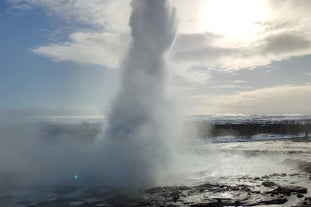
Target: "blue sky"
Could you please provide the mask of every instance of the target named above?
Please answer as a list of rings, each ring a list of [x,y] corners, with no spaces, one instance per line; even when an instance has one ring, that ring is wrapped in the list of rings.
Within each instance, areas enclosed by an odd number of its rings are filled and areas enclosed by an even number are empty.
[[[171,75],[171,84],[178,102],[182,103],[186,113],[192,114],[213,113],[264,114],[311,114],[311,32],[308,26],[311,21],[309,11],[311,7],[310,1],[302,0],[297,3],[293,0],[254,0],[251,5],[248,0],[227,1],[223,0],[197,0],[195,4],[190,0],[170,0],[176,9],[178,20],[178,31],[175,42],[167,56],[167,65]],[[107,112],[118,87],[119,67],[130,39],[129,30],[127,24],[130,12],[129,0],[84,1],[80,0],[0,0],[0,7],[0,64],[0,109],[1,113],[11,112],[41,115],[101,115]]]
[[[27,11],[11,10],[9,4],[2,2],[0,5],[0,24],[2,28],[0,35],[1,40],[0,57],[1,66],[0,71],[0,95],[1,99],[0,106],[1,111],[13,110],[26,111],[42,110],[42,113],[53,114],[57,110],[61,111],[56,113],[61,115],[67,111],[70,113],[88,113],[90,107],[103,108],[107,106],[107,100],[110,99],[116,86],[117,74],[117,70],[108,70],[103,66],[91,64],[78,64],[71,62],[55,62],[45,57],[32,53],[31,49],[41,45],[47,44],[55,39],[59,41],[66,39],[67,31],[63,32],[59,35],[52,35],[63,22],[60,20],[47,16],[43,10],[37,9]],[[99,108],[95,113],[101,112]],[[75,26],[67,30],[73,30]],[[92,116],[94,112],[90,110]]]

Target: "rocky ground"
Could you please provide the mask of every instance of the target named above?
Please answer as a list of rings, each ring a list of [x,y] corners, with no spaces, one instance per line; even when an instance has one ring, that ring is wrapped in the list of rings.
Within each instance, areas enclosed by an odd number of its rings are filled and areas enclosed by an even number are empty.
[[[233,206],[260,206],[265,205],[269,206],[275,204],[272,206],[311,206],[310,185],[310,174],[301,172],[303,173],[285,174],[274,174],[261,177],[250,177],[246,176],[238,178],[219,178],[218,182],[212,182],[194,186],[176,186],[152,188],[141,192],[130,194],[115,190],[98,187],[87,187],[66,186],[51,188],[39,188],[33,189],[33,193],[40,195],[35,201],[30,199],[25,195],[16,201],[16,206],[35,207],[87,207],[130,206],[189,206],[194,207]],[[9,206],[15,200],[17,195],[11,195],[7,194],[0,197],[1,206]],[[305,185],[297,185],[298,181],[303,181]]]
[[[243,147],[240,143],[236,149],[231,146],[229,150],[226,144],[223,150],[232,153],[243,149],[247,156],[256,156],[261,153],[271,155],[274,153],[278,155],[282,154],[286,154],[282,163],[292,167],[292,170],[287,172],[281,172],[258,176],[249,175],[215,176],[205,179],[195,184],[186,186],[181,185],[175,186],[166,186],[153,188],[132,193],[126,193],[117,189],[109,189],[101,187],[55,186],[57,187],[38,187],[28,188],[22,187],[18,188],[6,189],[0,192],[0,206],[3,207],[103,207],[114,206],[176,206],[206,207],[221,206],[268,206],[272,207],[285,206],[311,206],[311,181],[310,142],[306,141],[298,144],[290,141],[285,141],[289,143],[283,142],[283,147],[277,143],[265,142],[267,143],[259,143],[252,149],[251,144],[248,144]],[[259,150],[257,146],[261,146]],[[276,145],[280,147],[272,146]]]

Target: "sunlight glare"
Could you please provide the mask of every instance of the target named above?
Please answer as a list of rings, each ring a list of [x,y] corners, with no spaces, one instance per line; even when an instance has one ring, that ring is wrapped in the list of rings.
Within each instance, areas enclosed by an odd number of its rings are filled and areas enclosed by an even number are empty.
[[[224,37],[234,41],[240,41],[245,42],[253,40],[255,38],[258,31],[259,27],[256,23],[260,22],[266,18],[268,14],[268,5],[266,0],[207,0],[205,6],[205,11],[203,19],[204,19],[202,27],[204,27],[206,32],[211,32],[223,35]]]

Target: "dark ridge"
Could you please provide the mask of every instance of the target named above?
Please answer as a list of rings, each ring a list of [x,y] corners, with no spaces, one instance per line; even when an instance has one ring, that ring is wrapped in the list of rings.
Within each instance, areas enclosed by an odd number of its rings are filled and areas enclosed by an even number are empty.
[[[210,137],[224,136],[231,135],[244,138],[248,138],[255,135],[260,134],[270,134],[287,135],[296,136],[304,134],[304,137],[309,137],[311,130],[311,119],[307,120],[294,120],[272,121],[259,122],[255,121],[249,121],[242,123],[227,122],[225,123],[222,122],[220,123],[208,121],[202,120],[204,121],[196,121],[195,126],[198,130],[201,137],[205,138]]]

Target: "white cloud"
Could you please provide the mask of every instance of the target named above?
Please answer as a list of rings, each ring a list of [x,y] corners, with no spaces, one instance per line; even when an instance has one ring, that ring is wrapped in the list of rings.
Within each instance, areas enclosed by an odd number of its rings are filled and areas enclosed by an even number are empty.
[[[130,0],[95,0],[91,1],[77,0],[61,0],[57,1],[45,0],[8,0],[15,9],[23,9],[40,8],[45,10],[47,14],[64,20],[69,22],[75,22],[85,24],[92,26],[93,32],[77,32],[70,35],[68,41],[64,42],[49,44],[32,49],[34,53],[50,58],[55,61],[69,61],[77,63],[96,64],[111,68],[117,68],[122,58],[122,54],[126,49],[130,38],[128,27],[130,8]],[[175,74],[189,84],[196,84],[208,82],[209,76],[207,73],[189,68],[182,67],[178,67],[179,69],[175,71]],[[187,26],[196,27],[191,16],[180,13],[181,16],[187,18],[180,24],[185,32]],[[184,8],[189,9],[190,4],[194,10],[199,7],[192,4],[189,0],[182,3],[176,0],[174,4],[181,8],[177,11],[183,11]]]
[[[282,85],[273,87],[240,92],[232,95],[221,96],[207,97],[201,97],[201,102],[206,104],[200,106],[201,112],[220,113],[232,113],[255,114],[311,114],[311,107],[310,109],[311,101],[311,85]],[[204,101],[202,100],[207,99]]]
[[[195,4],[193,0],[172,0],[173,4],[176,8],[177,15],[178,21],[178,31],[181,33],[199,33],[203,31],[204,21],[202,18],[206,12],[204,7],[206,3],[206,0],[195,0]]]
[[[34,53],[45,56],[51,58],[56,61],[70,61],[78,63],[99,64],[108,67],[114,68],[118,67],[123,52],[126,47],[129,40],[126,35],[118,35],[110,33],[100,33],[74,33],[70,35],[68,42],[63,43],[51,44],[46,46],[42,46],[32,50]]]
[[[294,0],[267,0],[268,10],[266,17],[257,23],[258,32],[252,41],[241,42],[233,42],[227,39],[223,36],[211,33],[217,31],[205,32],[202,30],[197,30],[189,29],[187,32],[183,27],[182,32],[177,39],[173,49],[172,57],[178,64],[182,64],[184,67],[203,66],[209,68],[229,71],[266,66],[272,63],[289,59],[289,58],[311,54],[311,28],[305,26],[311,24],[311,16],[309,12],[311,8],[311,4],[309,0],[303,0],[298,2]],[[191,24],[190,16],[196,14],[189,11],[189,16],[181,14],[183,18],[187,17],[188,23]],[[198,23],[198,19],[193,16],[193,24]],[[222,21],[231,17],[224,14]],[[196,6],[204,4],[200,1]],[[234,24],[227,27],[234,28]],[[192,10],[200,13],[200,10]],[[180,19],[181,22],[187,19]],[[185,1],[185,5],[189,1]]]
[[[268,28],[265,28],[275,32],[287,30],[306,30],[305,23],[310,23],[311,17],[309,14],[311,7],[311,2],[308,0],[269,0],[269,4],[271,12],[268,20],[264,22]]]
[[[195,87],[206,84],[210,80],[211,76],[208,71],[207,72],[205,68],[194,68],[182,67],[173,63],[169,66],[172,71],[173,69],[173,74],[175,77],[177,83],[182,83],[180,84],[176,84],[179,85],[181,87],[186,85],[190,87]]]
[[[31,51],[39,55],[45,56],[55,61],[69,61],[77,63],[98,64],[111,68],[117,68],[122,58],[122,54],[126,50],[129,39],[128,31],[129,33],[128,21],[130,13],[130,0],[91,0],[93,1],[77,0],[7,0],[13,9],[32,10],[30,9],[38,8],[44,10],[46,14],[69,24],[76,23],[88,26],[88,31],[86,33],[84,28],[80,32],[78,27],[77,32],[70,34],[67,42],[57,42],[34,48]]]
[[[294,33],[283,33],[281,34],[268,36],[262,39],[259,39],[255,42],[240,45],[226,44],[221,36],[208,33],[203,33],[199,34],[184,34],[177,37],[175,44],[173,48],[172,57],[175,61],[189,66],[194,65],[201,65],[211,68],[217,68],[220,70],[238,70],[246,68],[253,68],[268,65],[276,61],[281,61],[293,57],[311,54],[311,40],[307,37]]]
[[[40,8],[46,11],[46,15],[57,17],[69,22],[75,22],[85,24],[99,28],[103,28],[110,31],[124,31],[128,29],[127,23],[130,10],[129,4],[130,0],[93,0],[89,1],[81,0],[7,0],[13,8],[18,9],[25,9],[29,10],[32,8]]]
[[[242,80],[237,80],[233,81],[233,83],[238,84],[243,84],[248,83],[248,81]]]
[[[197,0],[194,4],[193,0],[172,0],[178,14],[178,29],[179,33],[170,54],[171,59],[176,69],[174,73],[190,84],[206,84],[211,77],[208,70],[214,70],[231,71],[266,66],[274,62],[281,61],[294,57],[311,54],[311,28],[305,26],[311,23],[309,12],[311,5],[309,0],[290,0],[273,0],[267,1],[269,6],[269,14],[267,19],[257,23],[260,31],[253,41],[243,42],[233,42],[227,39],[223,35],[207,32],[204,17],[206,3],[205,0]],[[37,54],[42,55],[57,61],[69,61],[80,63],[100,64],[107,67],[116,68],[120,61],[129,41],[129,33],[128,21],[130,13],[130,0],[94,0],[88,1],[80,0],[6,0],[16,9],[42,8],[48,15],[62,19],[68,22],[76,22],[90,26],[91,32],[78,32],[71,34],[67,42],[58,42],[38,47],[32,50]],[[197,68],[208,68],[204,70],[197,70]]]

